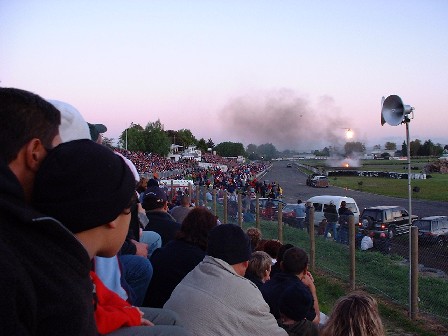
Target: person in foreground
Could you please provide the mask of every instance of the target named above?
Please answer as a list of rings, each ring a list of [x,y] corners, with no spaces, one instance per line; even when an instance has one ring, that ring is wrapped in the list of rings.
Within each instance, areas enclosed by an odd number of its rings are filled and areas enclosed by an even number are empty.
[[[321,315],[320,313],[316,289],[312,276],[308,271],[308,256],[304,250],[297,247],[292,247],[285,251],[280,267],[282,271],[273,275],[270,280],[263,284],[260,289],[264,298],[268,304],[271,312],[277,319],[280,318],[279,305],[279,300],[282,295],[289,286],[294,285],[300,286],[305,291],[309,292],[313,299],[313,304],[307,312],[306,316],[307,320],[312,321],[318,325],[320,322]]]
[[[269,312],[269,307],[263,299],[260,292],[252,282],[244,277],[251,254],[251,244],[248,236],[239,226],[231,224],[225,224],[214,227],[209,233],[207,248],[207,254],[202,262],[193,269],[180,283],[174,290],[164,307],[175,311],[184,322],[184,327],[194,335],[264,335],[268,336],[287,335],[286,331],[278,326],[276,320]]]
[[[313,298],[310,292],[306,290],[301,286],[297,284],[293,284],[286,289],[279,299],[279,309],[280,317],[278,320],[278,324],[287,331],[289,336],[318,336],[319,332],[318,327],[312,322],[306,319],[306,315],[313,305]]]
[[[64,227],[57,221],[35,210],[30,203],[36,174],[48,152],[61,142],[58,130],[61,119],[60,112],[52,105],[37,95],[27,91],[13,88],[0,88],[0,267],[1,271],[0,280],[1,295],[0,306],[0,317],[1,333],[5,335],[83,335],[88,336],[97,334],[94,318],[92,299],[92,285],[89,276],[90,258],[78,240]]]
[[[48,153],[36,175],[32,201],[36,208],[60,221],[79,241],[91,261],[95,256],[106,257],[113,257],[121,247],[128,232],[132,202],[136,200],[134,176],[124,160],[107,148],[92,141],[83,139],[60,144]],[[158,309],[144,310],[134,307],[105,286],[95,273],[75,264],[74,268],[84,272],[87,279],[91,279],[90,285],[92,305],[97,328],[100,334],[123,335],[185,335],[184,329],[177,325],[177,318],[175,313]],[[67,186],[67,181],[73,182]]]
[[[321,336],[384,336],[385,334],[384,328],[378,311],[378,306],[376,300],[371,296],[366,293],[360,291],[356,291],[339,299],[335,304],[328,320],[325,326],[321,332]]]

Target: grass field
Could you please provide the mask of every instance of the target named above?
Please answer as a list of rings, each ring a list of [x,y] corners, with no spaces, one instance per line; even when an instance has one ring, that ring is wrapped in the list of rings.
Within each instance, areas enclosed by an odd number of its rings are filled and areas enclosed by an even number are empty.
[[[408,192],[408,180],[371,177],[352,177],[339,176],[335,177],[329,177],[330,184],[335,186],[390,196],[407,198]],[[420,191],[412,193],[412,198],[439,201],[448,201],[448,174],[432,173],[426,180],[411,180],[412,189],[418,187]],[[407,165],[406,161],[387,160],[367,160],[361,162],[361,166],[353,169],[367,171],[379,171],[407,173]],[[331,169],[325,166],[325,161],[321,160],[300,161],[300,163],[307,164],[327,171]],[[415,172],[420,172],[427,163],[428,165],[428,160],[412,160],[410,166],[418,168]],[[309,170],[304,172],[309,174]]]

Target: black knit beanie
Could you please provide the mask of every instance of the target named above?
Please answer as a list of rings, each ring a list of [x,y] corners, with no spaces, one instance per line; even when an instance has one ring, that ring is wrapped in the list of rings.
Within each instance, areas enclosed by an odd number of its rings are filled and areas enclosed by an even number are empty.
[[[85,231],[112,222],[127,207],[135,191],[135,181],[134,176],[124,160],[109,149],[90,140],[83,139],[64,143],[51,150],[43,161],[36,175],[33,194],[33,201],[36,208],[44,214],[56,218],[73,233]]]
[[[299,321],[305,319],[309,310],[310,310],[313,304],[313,298],[309,290],[301,283],[295,283],[290,286],[280,295],[279,300],[279,310],[282,314],[291,319],[295,321]]]
[[[208,234],[207,255],[223,260],[230,265],[234,265],[249,260],[252,253],[250,240],[246,233],[238,226],[233,224],[224,224],[214,227]]]

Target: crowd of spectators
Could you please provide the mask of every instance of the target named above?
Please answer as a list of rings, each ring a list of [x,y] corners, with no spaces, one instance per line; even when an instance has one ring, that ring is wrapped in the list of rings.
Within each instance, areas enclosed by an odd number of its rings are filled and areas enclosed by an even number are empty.
[[[212,164],[207,167],[201,167],[197,161],[189,159],[175,161],[153,153],[136,152],[122,149],[114,149],[118,152],[133,162],[137,169],[138,173],[142,176],[148,175],[157,176],[163,175],[170,179],[188,179],[199,185],[213,186],[218,189],[227,189],[230,193],[237,189],[245,190],[249,186],[256,187],[256,176],[266,169],[266,164],[262,162],[246,163],[237,163],[235,159],[226,158],[210,153],[204,153],[202,156],[202,162]]]

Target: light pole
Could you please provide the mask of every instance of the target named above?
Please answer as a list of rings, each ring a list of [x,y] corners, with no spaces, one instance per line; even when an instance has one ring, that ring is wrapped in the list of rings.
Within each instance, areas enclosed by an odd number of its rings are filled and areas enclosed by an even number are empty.
[[[408,184],[408,196],[409,218],[408,222],[409,230],[409,262],[410,266],[409,271],[409,312],[411,318],[415,318],[418,310],[418,254],[413,255],[413,247],[418,245],[413,244],[412,225],[412,200],[411,177],[410,143],[409,124],[411,119],[409,115],[413,115],[414,108],[409,105],[404,105],[400,97],[396,95],[392,95],[382,99],[381,120],[381,125],[388,124],[392,126],[396,126],[404,123],[406,127],[407,158]]]

